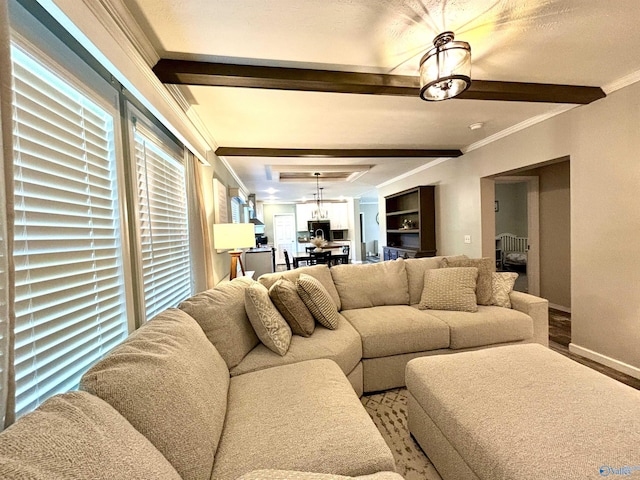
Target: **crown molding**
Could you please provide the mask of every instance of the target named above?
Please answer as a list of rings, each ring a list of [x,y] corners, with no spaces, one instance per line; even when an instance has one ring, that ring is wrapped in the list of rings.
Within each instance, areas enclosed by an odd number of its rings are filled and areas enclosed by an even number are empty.
[[[603,91],[608,95],[611,93],[631,85],[640,81],[640,69],[639,71],[633,72],[602,87]]]
[[[84,3],[91,9],[94,14],[109,31],[113,37],[115,32],[111,28],[115,26],[127,39],[127,45],[133,48],[145,61],[150,68],[157,63],[160,57],[155,49],[135,20],[129,9],[125,6],[121,0],[84,0]]]
[[[201,161],[208,163],[205,151],[217,149],[217,143],[209,141],[210,135],[202,132],[191,118],[196,114],[187,114],[183,106],[188,104],[181,94],[176,97],[165,85],[161,83],[153,72],[152,67],[157,60],[159,56],[134,19],[122,0],[81,0],[100,23],[113,40],[122,50],[138,72],[142,73],[146,81],[185,128],[192,132],[200,145],[196,148],[178,129],[165,119],[167,126]],[[164,118],[160,111],[148,101],[143,101],[148,108],[161,118]],[[120,78],[112,72],[125,88],[129,89],[130,82],[125,78]],[[131,91],[138,96],[142,94],[135,89]]]
[[[483,139],[470,145],[467,147],[462,149],[465,154],[494,142],[549,119],[579,106],[580,105],[563,105],[543,114],[532,117]]]

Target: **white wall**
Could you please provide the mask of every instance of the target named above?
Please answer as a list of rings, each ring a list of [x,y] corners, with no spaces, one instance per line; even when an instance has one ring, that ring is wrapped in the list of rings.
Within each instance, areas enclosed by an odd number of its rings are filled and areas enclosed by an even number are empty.
[[[379,226],[376,222],[376,216],[378,213],[378,204],[366,203],[360,203],[360,210],[364,215],[364,228],[366,248],[366,252],[378,253],[381,245],[379,241],[380,237]],[[377,240],[378,250],[375,249],[376,242]]]
[[[499,211],[495,213],[495,231],[496,235],[503,233],[511,233],[517,236],[526,237],[528,233],[527,210],[527,184],[524,182],[516,183],[496,183],[495,188],[495,199],[499,205]]]
[[[636,83],[592,104],[579,107],[466,154],[461,158],[443,163],[381,189],[380,195],[384,196],[417,185],[436,184],[437,239],[439,254],[463,253],[473,256],[481,256],[483,249],[480,241],[482,233],[480,178],[566,156],[571,158],[571,294],[573,344],[594,354],[601,362],[611,358],[617,367],[640,377],[640,251],[637,247],[640,230],[640,200],[637,193],[640,186],[640,83]],[[472,244],[463,244],[464,234],[472,235]]]

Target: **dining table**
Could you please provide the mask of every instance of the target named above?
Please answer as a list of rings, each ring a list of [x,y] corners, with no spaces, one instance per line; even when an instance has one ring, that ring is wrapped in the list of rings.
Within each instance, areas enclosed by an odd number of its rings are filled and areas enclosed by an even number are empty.
[[[312,262],[313,257],[313,253],[305,251],[298,251],[292,256],[293,264],[294,269],[299,267],[299,262],[304,261],[308,263]],[[329,266],[335,263],[333,262],[339,261],[339,263],[348,263],[348,254],[338,251],[341,253],[334,253],[332,250],[330,258]]]

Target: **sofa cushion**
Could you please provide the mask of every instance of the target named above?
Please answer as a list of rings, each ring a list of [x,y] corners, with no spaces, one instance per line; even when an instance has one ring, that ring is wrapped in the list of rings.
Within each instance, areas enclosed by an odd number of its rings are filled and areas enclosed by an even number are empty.
[[[636,479],[638,475],[632,468],[638,464],[640,437],[640,392],[538,344],[508,346],[416,359],[409,363],[406,377],[411,393],[450,444],[456,455],[460,455],[478,478],[493,479],[528,480],[542,478],[574,479],[627,478]]]
[[[450,349],[458,349],[474,347],[500,343],[530,340],[533,336],[533,322],[530,316],[518,311],[495,306],[479,306],[476,313],[436,310],[430,310],[429,313],[443,321],[450,327]]]
[[[316,320],[322,325],[330,329],[336,329],[338,321],[338,311],[335,305],[324,286],[315,278],[305,274],[301,274],[296,283],[297,290],[301,298]]]
[[[442,321],[426,312],[407,306],[380,306],[368,308],[343,311],[342,315],[351,323],[361,336],[363,349],[363,358],[374,358],[400,354],[425,351],[449,347],[449,327]]]
[[[336,289],[328,266],[323,264],[324,265],[318,265],[299,268],[288,271],[261,275],[257,280],[268,288],[269,288],[279,279],[283,277],[295,283],[301,274],[307,274],[317,279],[328,292],[335,304],[338,310],[342,309],[339,295]]]
[[[268,469],[266,470],[256,470],[241,476],[236,480],[403,480],[403,477],[394,472],[379,472],[374,474],[355,477],[349,477],[341,475],[295,471],[273,470]]]
[[[490,305],[492,296],[492,274],[495,270],[495,262],[492,258],[484,257],[486,258],[468,259],[455,259],[443,258],[441,266],[445,268],[450,267],[476,267],[478,270],[478,275],[476,283],[476,303],[479,305]]]
[[[101,398],[113,406],[167,458],[183,479],[209,479],[224,422],[229,381],[229,374],[225,363],[195,320],[179,309],[167,309],[133,333],[109,354],[90,369],[81,379],[80,388]]]
[[[23,416],[0,435],[0,478],[8,480],[49,480],[58,478],[76,479],[117,480],[148,478],[167,480],[180,480],[179,474],[155,447],[109,404],[89,393],[76,391],[52,397],[34,411]]]
[[[245,290],[245,307],[251,323],[259,338],[263,344],[276,353],[282,356],[286,354],[291,340],[292,334],[290,327],[271,301],[268,291],[265,286],[255,282]]]
[[[518,274],[514,272],[492,272],[492,292],[491,305],[507,308],[511,308],[510,294],[512,291],[518,276]]]
[[[288,279],[283,277],[274,283],[269,289],[269,295],[274,304],[289,325],[293,333],[300,336],[307,337],[311,335],[315,328],[315,320],[310,312],[298,294],[295,283]]]
[[[254,349],[243,359],[241,363],[231,370],[231,375],[234,376],[275,366],[296,363],[307,360],[318,359],[330,359],[336,362],[345,374],[349,373],[355,368],[362,358],[362,344],[360,336],[347,320],[340,315],[337,328],[332,330],[320,325],[316,327],[314,334],[307,338],[293,335],[287,354],[283,357],[274,353],[261,344]]]
[[[226,363],[228,368],[236,366],[248,352],[258,344],[259,340],[250,322],[245,309],[245,296],[244,291],[253,281],[247,277],[239,277],[230,282],[222,282],[214,288],[197,294],[182,302],[178,307],[197,321],[209,340],[216,348]]]
[[[330,269],[333,280],[340,297],[343,311],[353,309],[387,305],[409,305],[408,283],[404,259],[394,261],[388,261],[371,264],[355,264],[337,265]]]
[[[419,304],[424,286],[424,270],[440,268],[441,261],[445,258],[455,259],[462,258],[469,258],[464,255],[445,257],[441,256],[407,259],[405,261],[405,266],[407,275],[410,301],[410,305]]]
[[[475,292],[477,275],[477,268],[473,267],[460,267],[456,268],[447,268],[427,270],[425,272],[424,287],[419,306],[429,309],[462,311],[471,312],[477,311],[476,296]]]
[[[345,475],[361,475],[396,469],[392,454],[339,367],[331,360],[312,360],[232,377],[229,392],[229,406],[224,429],[211,478],[219,480],[234,479],[241,475],[257,469],[270,468],[286,470],[298,470]]]

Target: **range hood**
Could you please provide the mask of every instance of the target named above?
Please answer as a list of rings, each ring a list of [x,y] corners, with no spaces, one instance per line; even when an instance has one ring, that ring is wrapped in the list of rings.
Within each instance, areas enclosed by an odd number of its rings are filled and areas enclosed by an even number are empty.
[[[248,203],[249,209],[248,207],[249,217],[249,223],[260,226],[264,226],[264,223],[257,218],[255,216],[255,207],[256,203],[255,194],[250,194],[248,197]]]

